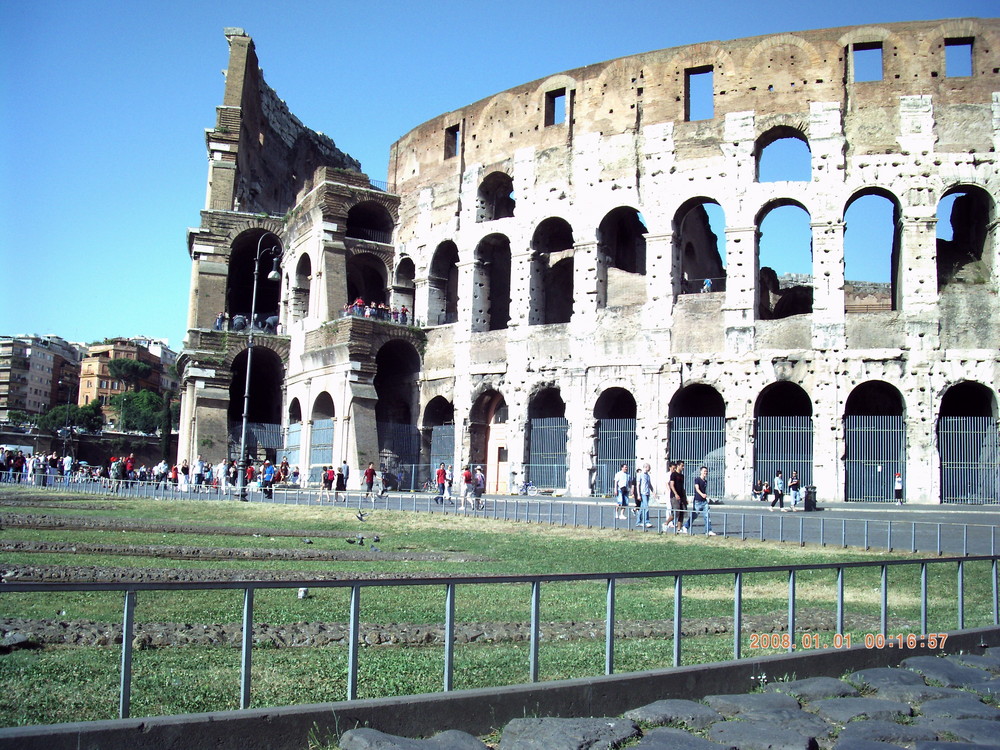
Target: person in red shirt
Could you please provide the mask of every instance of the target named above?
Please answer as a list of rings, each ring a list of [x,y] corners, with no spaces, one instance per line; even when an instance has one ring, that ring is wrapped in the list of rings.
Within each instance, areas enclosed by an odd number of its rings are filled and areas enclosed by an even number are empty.
[[[442,462],[436,472],[437,494],[434,501],[438,504],[443,504],[446,487],[447,477],[447,473],[445,469],[445,464]]]
[[[470,466],[466,465],[462,473],[463,485],[463,491],[460,500],[459,509],[464,509],[466,500],[468,498],[471,506],[475,509],[474,488],[474,478]]]
[[[373,488],[376,472],[374,468],[374,465],[371,461],[364,472],[363,478],[366,486],[366,499],[371,499],[374,504]]]

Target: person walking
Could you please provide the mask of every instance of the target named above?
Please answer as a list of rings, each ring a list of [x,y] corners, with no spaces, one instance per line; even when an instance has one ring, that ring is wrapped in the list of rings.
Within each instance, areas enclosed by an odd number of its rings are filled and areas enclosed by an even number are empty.
[[[482,498],[486,488],[485,481],[485,476],[481,466],[477,466],[474,479],[474,494],[475,500],[474,509],[477,509],[481,510],[485,508],[485,503]]]
[[[710,499],[707,492],[708,488],[707,484],[708,468],[705,466],[701,466],[699,472],[699,476],[694,479],[694,485],[695,495],[693,500],[694,504],[693,509],[688,518],[685,527],[690,534],[693,522],[700,513],[704,518],[705,528],[707,536],[716,536],[715,532],[713,532],[710,517]]]
[[[318,500],[319,504],[323,504],[325,498],[326,502],[330,502],[330,491],[332,486],[331,473],[331,468],[325,465],[321,469],[320,480],[321,478],[321,488]]]
[[[896,473],[894,480],[894,496],[897,505],[903,505],[903,481],[900,473]]]
[[[664,529],[673,528],[675,533],[689,533],[684,525],[684,515],[688,506],[684,481],[684,461],[677,461],[674,472],[670,474],[669,485],[671,504],[673,511],[673,521]]]
[[[460,500],[459,509],[464,509],[467,497],[474,508],[474,478],[469,465],[466,465],[463,470],[462,479],[463,477],[463,491]]]
[[[640,502],[635,525],[637,527],[648,528],[652,526],[649,520],[649,507],[653,494],[653,484],[650,472],[651,468],[649,463],[644,463],[637,472],[635,480],[636,490]]]
[[[773,498],[768,509],[773,512],[775,504],[777,504],[780,510],[784,511],[785,509],[783,502],[784,490],[784,481],[782,476],[782,472],[779,468],[776,472],[772,485],[772,490]]]
[[[628,516],[627,510],[629,493],[630,479],[628,472],[628,464],[622,463],[619,470],[615,475],[613,479],[616,498],[616,520],[627,520]]]
[[[791,507],[791,511],[796,511],[798,505],[802,500],[800,479],[796,470],[793,470],[789,479],[788,485],[788,489],[790,493],[792,502]]]
[[[364,472],[363,479],[365,484],[366,492],[365,499],[370,499],[374,505],[375,500],[373,492],[373,489],[376,472],[373,462],[370,462]]]
[[[445,468],[445,463],[441,462],[436,472],[437,493],[434,499],[436,504],[443,504],[447,485],[447,472]]]

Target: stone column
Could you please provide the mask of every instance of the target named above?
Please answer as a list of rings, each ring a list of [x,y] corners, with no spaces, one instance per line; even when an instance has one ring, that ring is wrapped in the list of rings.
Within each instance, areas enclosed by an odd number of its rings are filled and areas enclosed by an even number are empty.
[[[936,351],[939,347],[939,324],[936,253],[936,216],[913,217],[904,215],[902,222],[900,283],[903,290],[902,305],[907,337],[907,347],[912,351]]]
[[[672,231],[656,235],[646,235],[647,292],[648,310],[652,314],[653,328],[669,328],[672,315],[674,294],[672,274],[675,262]]]
[[[817,221],[811,223],[813,254],[813,283],[812,347],[819,350],[840,349],[846,347],[846,326],[844,300],[844,222],[838,221]]]
[[[574,304],[573,321],[574,325],[581,325],[585,327],[591,327],[595,324],[597,312],[599,305],[599,270],[598,247],[597,242],[586,242],[574,244]],[[606,299],[606,289],[604,293]]]
[[[757,284],[756,227],[727,227],[726,232],[727,265],[726,296],[723,310],[726,329],[726,353],[731,354],[742,354],[752,350],[755,342],[755,323],[758,291]]]

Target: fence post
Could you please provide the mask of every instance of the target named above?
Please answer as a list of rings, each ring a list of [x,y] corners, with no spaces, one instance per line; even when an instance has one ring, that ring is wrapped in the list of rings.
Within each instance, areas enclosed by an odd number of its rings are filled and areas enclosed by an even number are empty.
[[[742,572],[735,572],[734,593],[734,611],[733,615],[734,629],[734,661],[741,658],[742,618]]]
[[[844,567],[837,567],[837,580],[836,584],[837,590],[837,605],[836,607],[837,633],[842,636],[844,629]]]
[[[538,681],[538,656],[540,631],[540,581],[532,581],[531,602],[531,613],[529,655],[529,664],[530,682],[534,683]]]
[[[958,621],[957,626],[959,630],[964,629],[964,561],[959,560],[957,564],[958,610]]]
[[[246,709],[250,707],[251,699],[251,667],[253,636],[253,614],[254,590],[251,586],[244,590],[243,625],[241,651],[241,686],[240,709]]]
[[[348,677],[347,684],[347,700],[355,700],[357,696],[357,680],[360,616],[360,586],[356,585],[351,587],[349,623]]]
[[[605,665],[605,674],[609,675],[613,674],[614,668],[614,641],[615,595],[615,578],[610,576],[607,580],[606,609],[606,642]]]
[[[881,567],[881,588],[880,611],[880,619],[881,633],[883,637],[887,637],[887,574],[888,566],[883,564]]]
[[[130,704],[132,661],[132,647],[134,624],[134,612],[136,600],[136,592],[132,590],[126,590],[125,595],[122,636],[123,640],[121,665],[119,718],[125,719],[130,717]]]
[[[453,688],[454,647],[455,633],[454,627],[455,605],[455,584],[449,582],[446,586],[445,605],[444,642],[444,691],[449,693]]]
[[[921,563],[921,634],[926,635],[928,631],[928,575],[927,562]]]
[[[673,632],[674,636],[673,657],[674,666],[679,667],[681,663],[682,613],[682,576],[678,574],[675,578],[674,597],[674,613]]]
[[[788,652],[793,652],[795,645],[795,608],[796,586],[796,573],[795,569],[789,570],[788,589],[788,626],[789,641]]]

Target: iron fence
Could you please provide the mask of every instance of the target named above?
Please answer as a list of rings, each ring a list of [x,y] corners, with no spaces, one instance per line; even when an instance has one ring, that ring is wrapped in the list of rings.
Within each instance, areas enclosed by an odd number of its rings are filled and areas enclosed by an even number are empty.
[[[724,494],[725,468],[725,417],[673,417],[670,426],[670,460],[683,460],[686,465],[686,475],[696,477],[702,464],[709,469],[707,494],[712,498],[721,498]]]
[[[993,504],[1000,502],[1000,437],[996,420],[991,417],[940,417],[937,431],[941,470],[941,498],[944,503]]]
[[[787,482],[793,470],[797,471],[803,488],[812,484],[813,450],[813,426],[811,417],[801,416],[760,416],[755,419],[754,452],[754,478],[771,482],[778,470],[782,470],[787,492]]]
[[[609,572],[574,574],[517,575],[331,580],[238,581],[127,583],[66,583],[0,582],[0,596],[32,592],[107,591],[123,593],[122,648],[119,695],[119,718],[130,717],[133,651],[138,593],[145,591],[181,592],[215,590],[239,592],[243,601],[241,650],[240,708],[251,706],[255,593],[266,589],[349,589],[346,700],[356,700],[361,678],[357,656],[361,647],[362,593],[365,589],[424,588],[431,587],[440,591],[443,628],[443,692],[454,690],[454,657],[456,621],[455,596],[457,587],[511,584],[511,598],[519,586],[527,586],[530,612],[528,660],[529,682],[539,682],[541,621],[555,619],[551,613],[542,614],[542,586],[604,582],[606,593],[604,633],[604,674],[611,675],[615,670],[616,590],[619,582],[644,581],[672,583],[673,665],[681,667],[684,641],[683,622],[685,582],[697,581],[707,576],[726,577],[733,581],[731,608],[733,616],[732,659],[742,659],[744,642],[743,590],[747,578],[759,574],[781,574],[786,578],[787,620],[773,646],[789,651],[813,648],[809,632],[800,636],[796,628],[797,592],[796,583],[798,574],[829,572],[834,582],[835,631],[830,640],[834,648],[850,647],[853,643],[845,628],[847,573],[874,568],[880,572],[880,632],[864,635],[865,642],[852,645],[868,647],[868,636],[887,642],[890,574],[906,567],[919,568],[920,642],[926,645],[929,638],[947,640],[949,627],[936,618],[932,634],[928,582],[930,569],[955,565],[956,630],[966,629],[965,568],[977,562],[990,566],[992,596],[990,612],[978,615],[1000,626],[1000,603],[998,599],[998,555],[983,556],[847,562],[795,565],[717,568],[713,569]],[[645,586],[651,599],[662,600],[662,586]]]
[[[845,499],[849,501],[888,502],[893,501],[896,473],[900,474],[905,493],[906,469],[906,432],[903,416],[891,416],[847,415],[845,419],[846,458],[845,463],[846,492]]]

